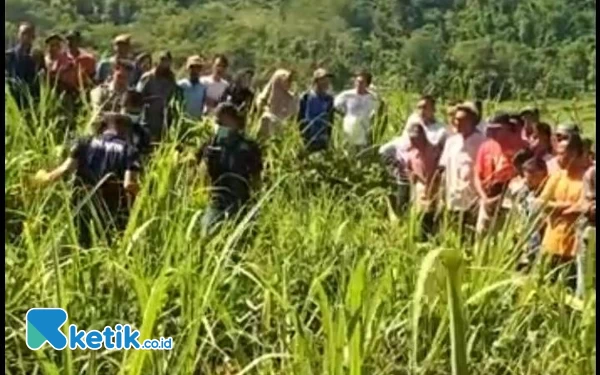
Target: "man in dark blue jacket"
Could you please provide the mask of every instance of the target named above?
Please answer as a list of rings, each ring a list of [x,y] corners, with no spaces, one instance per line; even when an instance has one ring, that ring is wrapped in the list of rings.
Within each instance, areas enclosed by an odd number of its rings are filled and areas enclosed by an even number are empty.
[[[42,61],[37,61],[33,53],[32,48],[35,38],[35,27],[30,23],[23,23],[19,26],[18,33],[18,44],[5,52],[5,79],[8,83],[11,93],[20,109],[27,107],[29,95],[35,103],[39,95],[39,74],[42,67]]]
[[[33,180],[41,185],[46,185],[56,181],[68,174],[75,173],[76,177],[75,184],[74,205],[78,211],[74,214],[79,231],[79,240],[82,247],[87,249],[91,246],[93,223],[96,222],[100,224],[98,229],[106,234],[109,229],[124,230],[128,220],[129,208],[138,190],[138,175],[141,168],[138,150],[128,142],[128,136],[130,121],[128,116],[118,113],[110,112],[104,114],[103,121],[105,125],[97,136],[80,138],[72,147],[68,158],[57,168],[49,172],[40,169]]]
[[[328,92],[330,85],[330,81],[331,75],[324,69],[317,69],[313,75],[312,88],[301,96],[298,117],[298,121],[303,140],[308,151],[313,152],[324,150],[328,147],[331,136],[331,131],[334,113],[333,108],[334,99]]]

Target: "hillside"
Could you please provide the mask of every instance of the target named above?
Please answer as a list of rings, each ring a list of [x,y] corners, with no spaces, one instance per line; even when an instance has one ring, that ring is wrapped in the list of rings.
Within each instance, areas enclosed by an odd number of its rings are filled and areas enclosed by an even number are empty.
[[[304,76],[316,65],[326,65],[337,74],[336,86],[344,85],[351,71],[359,67],[368,67],[376,73],[378,87],[415,91],[429,91],[447,97],[475,94],[480,97],[557,97],[568,98],[595,90],[595,0],[326,0],[34,0],[6,0],[5,5],[5,45],[9,45],[20,20],[29,20],[38,25],[41,34],[75,28],[83,30],[90,47],[97,51],[107,51],[112,36],[121,31],[132,32],[140,50],[171,50],[180,62],[186,55],[197,54],[208,56],[217,52],[225,52],[233,57],[235,67],[252,66],[264,72],[277,65],[293,67]]]

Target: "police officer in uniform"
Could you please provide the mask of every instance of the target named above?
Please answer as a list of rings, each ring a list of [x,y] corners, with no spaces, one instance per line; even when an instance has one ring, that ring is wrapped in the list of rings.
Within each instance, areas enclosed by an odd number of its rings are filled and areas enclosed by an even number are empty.
[[[202,230],[205,235],[214,233],[216,226],[224,220],[243,212],[251,198],[252,190],[257,188],[263,167],[261,153],[257,143],[249,139],[243,134],[244,126],[244,119],[232,103],[220,103],[215,111],[217,127],[217,131],[211,140],[202,146],[198,154],[198,158],[207,171],[212,189],[210,204],[202,219]]]
[[[71,149],[69,157],[57,168],[49,172],[40,169],[33,179],[37,184],[46,185],[56,181],[68,174],[75,173],[75,192],[73,196],[73,201],[76,211],[74,215],[79,232],[79,242],[84,249],[91,246],[93,223],[99,223],[99,234],[106,234],[113,230],[124,230],[126,226],[132,201],[138,190],[138,176],[141,168],[137,149],[127,139],[129,131],[130,121],[128,116],[114,112],[103,113],[103,125],[97,134],[91,137],[85,137],[77,140]],[[91,193],[91,199],[86,200]]]

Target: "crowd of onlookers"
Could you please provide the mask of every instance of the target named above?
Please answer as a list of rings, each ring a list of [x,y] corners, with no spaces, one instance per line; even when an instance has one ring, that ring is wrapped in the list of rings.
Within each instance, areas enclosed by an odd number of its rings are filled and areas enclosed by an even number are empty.
[[[341,114],[343,139],[351,150],[363,150],[371,146],[373,123],[386,110],[383,101],[373,88],[371,74],[365,71],[356,73],[353,87],[334,96],[330,92],[330,73],[321,67],[313,73],[310,89],[298,96],[292,91],[293,71],[277,69],[264,88],[255,94],[252,88],[253,70],[242,70],[229,81],[228,60],[224,55],[217,55],[208,63],[199,56],[190,56],[186,62],[187,77],[177,80],[172,68],[172,55],[168,52],[161,53],[156,62],[148,52],[132,57],[130,35],[115,37],[113,55],[97,63],[95,57],[81,48],[82,38],[77,31],[63,36],[54,33],[45,39],[45,53],[42,57],[32,51],[35,29],[30,23],[19,27],[18,44],[6,52],[5,77],[18,106],[25,108],[39,96],[39,79],[44,76],[63,96],[63,100],[75,103],[86,94],[102,120],[92,136],[78,141],[67,160],[52,172],[40,171],[35,179],[44,183],[56,180],[68,172],[76,172],[84,187],[103,183],[103,205],[109,213],[121,212],[126,219],[125,200],[137,191],[137,177],[141,167],[139,153],[159,141],[175,118],[193,123],[208,116],[214,119],[215,133],[197,155],[206,167],[213,189],[211,204],[204,215],[203,226],[208,232],[226,218],[243,212],[262,171],[262,159],[259,144],[244,134],[245,121],[251,112],[259,117],[259,140],[263,142],[287,129],[289,123],[296,123],[307,151],[317,152],[330,147],[335,114]],[[380,147],[379,153],[397,183],[396,199],[399,211],[413,206],[420,215],[424,239],[437,233],[442,211],[458,229],[465,241],[484,235],[490,238],[503,229],[510,212],[518,212],[521,237],[526,239],[517,267],[526,271],[539,259],[554,269],[569,269],[568,281],[581,292],[587,228],[595,227],[595,156],[592,139],[584,138],[577,124],[561,124],[554,128],[541,120],[539,110],[530,106],[513,113],[497,112],[484,121],[481,102],[458,101],[448,104],[446,124],[436,118],[436,99],[426,95],[421,97],[399,136]],[[104,183],[105,175],[117,175],[117,184]],[[90,219],[80,216],[82,228]]]

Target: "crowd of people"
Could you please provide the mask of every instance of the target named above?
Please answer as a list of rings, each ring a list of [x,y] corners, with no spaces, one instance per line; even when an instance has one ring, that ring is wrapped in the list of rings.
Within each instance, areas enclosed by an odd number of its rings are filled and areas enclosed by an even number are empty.
[[[42,59],[32,48],[36,32],[32,24],[23,23],[19,29],[18,44],[6,52],[5,78],[18,106],[25,108],[37,99],[41,77],[46,77],[66,100],[88,95],[99,120],[91,135],[79,139],[64,163],[50,172],[41,169],[34,178],[39,184],[46,184],[74,172],[82,191],[97,188],[93,212],[78,214],[82,247],[91,244],[91,217],[101,210],[119,229],[124,227],[132,200],[138,190],[143,153],[160,141],[175,118],[193,123],[211,117],[215,125],[214,134],[198,153],[198,159],[206,168],[212,188],[211,203],[202,220],[204,233],[212,233],[221,221],[244,212],[261,178],[263,167],[260,145],[289,128],[289,123],[297,123],[307,152],[319,152],[330,147],[336,113],[341,116],[343,140],[351,151],[373,147],[371,134],[374,122],[386,107],[374,89],[370,72],[360,71],[355,75],[353,88],[331,95],[330,72],[320,67],[313,74],[310,89],[299,96],[292,91],[293,71],[277,69],[264,88],[255,95],[252,86],[254,71],[243,69],[229,81],[229,62],[225,55],[215,56],[209,64],[199,56],[190,56],[186,62],[187,77],[177,80],[172,68],[172,55],[168,52],[161,53],[155,63],[147,52],[132,58],[130,35],[119,35],[114,40],[114,55],[97,63],[93,55],[81,48],[82,38],[79,32],[51,35],[45,39],[46,52]],[[595,157],[592,140],[584,138],[577,124],[560,124],[554,128],[541,120],[538,108],[528,107],[512,113],[498,112],[484,121],[482,102],[458,101],[448,104],[445,123],[436,117],[436,99],[424,94],[398,136],[379,148],[382,161],[396,181],[397,208],[402,211],[412,206],[420,215],[424,240],[437,233],[442,215],[449,216],[466,242],[480,235],[492,237],[503,229],[510,212],[518,212],[524,239],[518,268],[527,272],[534,262],[542,261],[554,269],[567,269],[569,285],[581,292],[583,283],[582,265],[586,250],[586,233],[595,226]],[[243,130],[251,112],[259,115],[258,140],[252,140]],[[211,72],[203,74],[208,64]]]

